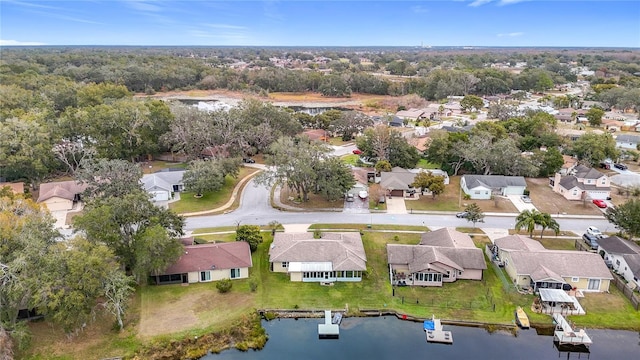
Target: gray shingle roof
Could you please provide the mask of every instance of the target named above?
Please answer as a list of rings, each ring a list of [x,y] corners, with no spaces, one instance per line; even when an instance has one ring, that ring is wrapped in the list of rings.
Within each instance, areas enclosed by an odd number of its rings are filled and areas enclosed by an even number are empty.
[[[468,189],[472,189],[481,186],[492,189],[499,189],[504,188],[510,186],[521,186],[526,187],[527,185],[524,177],[520,176],[487,175],[463,175],[466,184]]]
[[[418,272],[433,269],[443,269],[437,265],[442,264],[459,270],[472,269],[487,269],[482,250],[477,248],[473,249],[469,248],[453,248],[437,247],[421,245],[411,245],[387,244],[388,264],[406,264],[411,272]]]
[[[631,272],[636,278],[640,277],[640,254],[624,254],[623,257],[629,267],[629,268]]]
[[[621,134],[623,135],[618,135],[615,140],[618,142],[624,142],[635,143],[639,143],[640,141],[640,136],[631,135]]]
[[[598,241],[599,246],[604,249],[607,253],[614,254],[640,254],[640,246],[630,241],[621,238],[616,236],[611,236],[606,238],[600,239]]]
[[[356,232],[332,233],[323,233],[321,239],[315,239],[312,233],[307,232],[303,233],[276,233],[274,240],[269,251],[269,262],[331,262],[334,270],[366,270],[366,256],[360,235]]]
[[[580,164],[581,165],[578,165],[574,168],[575,172],[575,177],[579,179],[598,179],[606,175],[595,169],[590,167],[585,166]]]

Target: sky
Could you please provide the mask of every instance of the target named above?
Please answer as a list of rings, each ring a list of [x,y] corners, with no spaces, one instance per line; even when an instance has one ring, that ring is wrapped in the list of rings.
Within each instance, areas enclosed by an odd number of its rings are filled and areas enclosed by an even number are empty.
[[[564,47],[627,47],[640,48],[640,0],[613,1],[609,0],[451,0],[429,1],[326,0],[322,1],[300,0],[267,1],[143,0],[85,0],[65,1],[43,0],[0,0],[0,45],[76,45],[249,46],[541,46]]]

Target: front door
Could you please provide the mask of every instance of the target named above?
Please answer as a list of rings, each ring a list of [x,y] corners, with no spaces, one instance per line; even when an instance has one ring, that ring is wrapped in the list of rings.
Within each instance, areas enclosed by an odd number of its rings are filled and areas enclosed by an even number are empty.
[[[182,274],[182,283],[188,283],[188,274]]]

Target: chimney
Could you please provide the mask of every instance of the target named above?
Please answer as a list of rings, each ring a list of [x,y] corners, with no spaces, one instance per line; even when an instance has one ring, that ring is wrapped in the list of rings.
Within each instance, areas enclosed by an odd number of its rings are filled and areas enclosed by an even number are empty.
[[[554,178],[554,183],[553,188],[554,192],[559,192],[559,185],[561,178],[561,174],[558,172],[556,172]]]

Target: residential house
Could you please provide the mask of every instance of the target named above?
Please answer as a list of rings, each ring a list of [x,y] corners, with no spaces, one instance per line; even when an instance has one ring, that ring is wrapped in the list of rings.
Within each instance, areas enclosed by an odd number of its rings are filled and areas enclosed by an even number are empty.
[[[568,175],[571,170],[575,168],[575,167],[578,163],[577,159],[571,156],[567,155],[562,155],[563,159],[563,164],[559,172],[562,175]]]
[[[482,250],[476,247],[468,235],[449,228],[444,228],[422,234],[419,245],[387,244],[388,263],[392,285],[406,286],[441,286],[447,282],[453,282],[459,279],[482,280],[483,274],[486,264]]]
[[[404,125],[404,120],[397,116],[394,116],[394,117],[390,119],[388,125],[391,127],[403,127]]]
[[[602,120],[602,127],[606,130],[611,133],[619,131],[624,127],[624,121],[616,120]]]
[[[71,210],[79,205],[81,206],[81,194],[86,189],[87,185],[83,183],[79,183],[74,180],[69,181],[53,182],[40,184],[37,202],[42,203],[51,211],[66,211]]]
[[[305,130],[302,134],[303,136],[307,136],[310,140],[314,140],[322,142],[327,142],[328,140],[328,135],[326,130],[320,129],[308,129],[310,130]]]
[[[269,250],[269,259],[271,271],[288,274],[291,281],[300,282],[357,282],[362,280],[362,275],[366,268],[366,256],[359,232],[323,233],[319,239],[314,238],[314,234],[310,232],[303,233],[276,233],[272,244]]]
[[[400,119],[414,121],[418,121],[424,118],[425,116],[425,111],[421,109],[415,109],[411,108],[413,109],[399,111],[394,115]]]
[[[634,283],[636,288],[640,288],[640,247],[635,243],[616,236],[612,236],[598,240],[598,253],[613,270],[619,274],[629,283]]]
[[[611,190],[609,177],[605,174],[593,168],[582,165],[578,165],[569,171],[569,175],[563,176],[557,172],[554,177],[550,179],[550,185],[555,193],[559,193],[568,200],[599,199],[603,200],[609,198]]]
[[[579,109],[568,108],[564,108],[562,109],[558,109],[554,116],[557,120],[565,122],[571,122],[576,121],[578,116],[584,116],[586,112],[585,110]]]
[[[469,195],[471,199],[490,199],[494,195],[500,195],[504,196],[509,195],[522,195],[527,185],[524,177],[520,176],[486,175],[463,175],[460,182],[461,187],[465,194]]]
[[[623,134],[616,136],[615,140],[616,142],[616,147],[623,149],[637,150],[637,147],[640,142],[640,136],[634,135],[630,135]]]
[[[161,274],[153,277],[157,284],[186,283],[190,283],[209,282],[224,279],[241,279],[249,277],[249,268],[252,267],[252,259],[249,244],[243,241],[235,241],[237,242],[194,245],[184,246],[184,251],[181,257]]]
[[[416,190],[411,185],[414,181],[415,177],[421,172],[430,172],[434,175],[443,176],[445,185],[449,185],[449,177],[447,172],[437,169],[406,169],[398,167],[394,167],[391,172],[381,172],[380,177],[380,184],[382,188],[386,190],[389,195],[399,197],[414,197]]]
[[[24,194],[24,183],[22,182],[13,183],[5,182],[0,182],[0,189],[4,188],[5,187],[9,187],[10,191],[14,194],[18,195],[19,194]]]
[[[161,171],[151,174],[147,174],[143,175],[141,182],[145,191],[146,191],[151,195],[154,202],[173,200],[175,193],[184,191],[183,177],[186,170],[180,169],[170,169],[167,171]]]
[[[583,251],[559,250],[547,250],[538,241],[519,235],[512,235],[494,240],[494,253],[503,264],[506,272],[515,285],[523,289],[532,289],[535,293],[540,289],[556,289],[569,290],[574,289],[591,292],[608,292],[610,283],[613,278],[602,257],[595,253]]]

